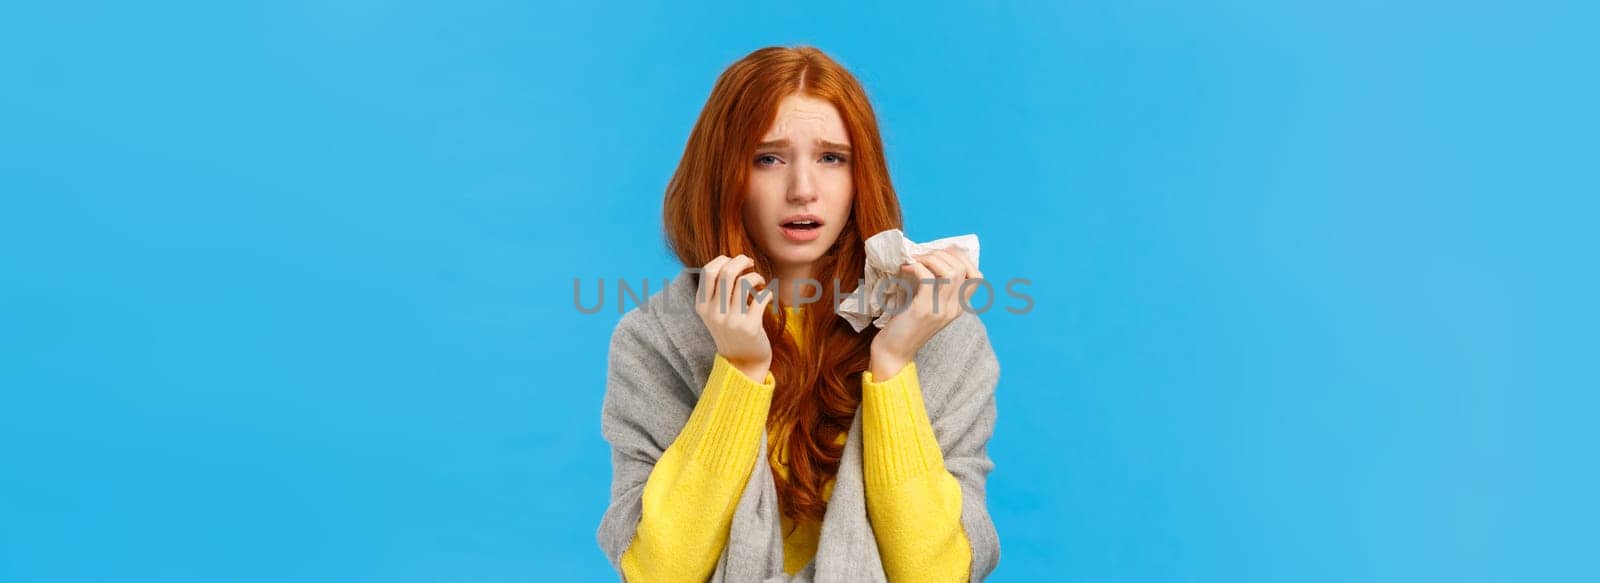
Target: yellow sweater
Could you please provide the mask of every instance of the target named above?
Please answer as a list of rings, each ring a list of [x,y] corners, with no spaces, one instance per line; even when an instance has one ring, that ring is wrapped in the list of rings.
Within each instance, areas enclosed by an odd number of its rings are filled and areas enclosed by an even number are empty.
[[[771,372],[758,384],[717,354],[705,388],[686,425],[657,462],[644,488],[642,515],[634,539],[620,560],[626,582],[700,582],[708,579],[727,540],[733,513],[753,466],[776,382]],[[960,522],[961,493],[958,481],[947,471],[922,399],[914,362],[889,379],[877,383],[869,371],[864,373],[862,402],[863,474],[867,509],[889,581],[967,581],[971,562],[970,546]],[[795,574],[815,557],[821,523],[807,521],[791,532],[791,519],[782,515],[785,572]],[[786,314],[786,331],[800,340],[800,310],[792,307]],[[785,452],[775,446],[768,461],[780,475],[787,476]],[[769,434],[769,444],[782,443],[781,428]],[[824,498],[831,496],[832,480],[824,486]]]

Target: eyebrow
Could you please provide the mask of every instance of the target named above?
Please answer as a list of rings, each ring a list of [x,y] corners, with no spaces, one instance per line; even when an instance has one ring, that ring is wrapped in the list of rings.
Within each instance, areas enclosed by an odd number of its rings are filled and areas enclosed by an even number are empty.
[[[833,142],[819,139],[815,142],[824,149],[837,150],[847,152],[851,152],[851,147],[847,144]],[[782,139],[778,140],[758,143],[758,149],[768,149],[789,147],[790,143],[788,139]]]

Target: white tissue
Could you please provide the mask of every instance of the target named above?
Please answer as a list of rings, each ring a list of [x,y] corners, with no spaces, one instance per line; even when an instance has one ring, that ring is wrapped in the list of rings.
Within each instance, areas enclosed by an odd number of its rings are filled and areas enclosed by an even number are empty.
[[[954,248],[963,252],[976,267],[979,262],[979,241],[975,234],[943,238],[920,244],[909,241],[899,229],[890,229],[877,234],[865,241],[866,255],[863,286],[839,303],[837,312],[849,322],[858,333],[871,323],[882,329],[894,315],[900,313],[911,299],[904,286],[888,282],[878,284],[882,279],[899,277],[900,266],[913,263],[912,257],[947,248]]]

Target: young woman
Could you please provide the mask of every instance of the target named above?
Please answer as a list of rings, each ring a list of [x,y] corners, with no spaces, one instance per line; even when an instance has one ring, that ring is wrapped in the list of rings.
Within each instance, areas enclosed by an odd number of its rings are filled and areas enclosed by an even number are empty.
[[[752,52],[722,73],[690,136],[682,160],[667,189],[664,212],[667,242],[688,269],[618,324],[612,340],[601,430],[614,450],[611,501],[597,534],[603,550],[625,581],[980,581],[998,562],[999,542],[985,505],[985,481],[993,465],[985,452],[995,419],[994,390],[999,370],[981,321],[962,307],[976,287],[960,285],[982,273],[955,250],[918,257],[900,273],[914,289],[912,304],[883,327],[857,331],[832,309],[863,280],[866,238],[902,224],[873,111],[857,79],[818,49],[769,47]]]

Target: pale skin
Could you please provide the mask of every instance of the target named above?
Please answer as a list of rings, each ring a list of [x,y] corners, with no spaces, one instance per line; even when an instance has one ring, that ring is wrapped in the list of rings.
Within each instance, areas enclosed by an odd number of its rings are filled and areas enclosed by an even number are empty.
[[[782,289],[776,290],[787,306],[800,294],[794,284],[812,276],[812,266],[834,244],[848,219],[854,194],[850,163],[850,139],[838,110],[828,101],[797,94],[781,100],[776,118],[750,163],[744,221],[746,229],[773,264]],[[914,257],[912,263],[901,266],[901,276],[915,281],[912,303],[880,330],[870,347],[869,370],[877,381],[890,379],[907,365],[926,342],[961,313],[977,286],[961,294],[962,282],[983,276],[964,254],[952,249]],[[719,256],[703,266],[695,309],[713,337],[718,353],[753,380],[765,379],[772,361],[771,344],[762,326],[762,317],[774,294],[756,296],[750,291],[766,282],[760,274],[745,271],[754,267],[754,259],[741,255],[733,257]],[[784,235],[784,220],[801,214],[815,216],[821,224],[814,240],[800,242]]]

